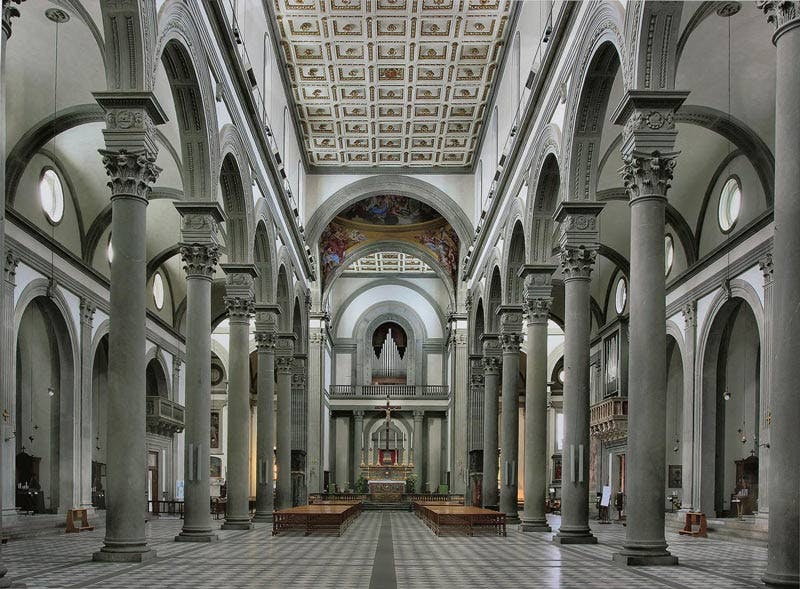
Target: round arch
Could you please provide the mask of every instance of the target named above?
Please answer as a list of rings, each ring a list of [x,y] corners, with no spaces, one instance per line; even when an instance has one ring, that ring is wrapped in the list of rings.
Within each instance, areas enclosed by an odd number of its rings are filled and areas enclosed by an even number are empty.
[[[233,263],[250,263],[252,254],[254,235],[254,214],[251,173],[243,142],[238,130],[234,125],[227,122],[220,131],[220,157],[222,161],[219,174],[221,193],[226,216],[227,242],[227,250],[229,261]]]
[[[290,331],[292,325],[291,316],[292,312],[290,294],[291,293],[289,273],[286,263],[282,260],[278,268],[276,286],[274,301],[280,308],[280,314],[278,319],[279,325],[279,331],[286,332]]]
[[[525,262],[526,252],[526,239],[522,217],[522,209],[518,202],[516,208],[509,217],[504,244],[501,267],[505,268],[505,272],[501,274],[502,286],[502,291],[505,295],[504,302],[510,304],[522,303],[523,280],[516,274]]]
[[[552,255],[555,222],[552,218],[560,198],[561,176],[558,156],[561,140],[559,130],[553,125],[548,125],[539,136],[540,148],[529,184],[529,192],[526,204],[526,213],[527,225],[531,227],[528,254],[528,260],[532,263],[548,263]]]
[[[500,265],[496,262],[491,266],[492,270],[486,285],[486,291],[483,298],[487,301],[485,309],[486,314],[485,323],[488,333],[496,334],[499,330],[499,319],[496,312],[503,300],[502,281],[502,275]]]
[[[254,244],[253,251],[254,263],[259,274],[255,282],[255,289],[256,301],[259,303],[270,303],[274,300],[275,286],[275,280],[274,271],[276,267],[275,258],[274,245],[275,241],[267,224],[263,219],[258,219],[254,236]]]

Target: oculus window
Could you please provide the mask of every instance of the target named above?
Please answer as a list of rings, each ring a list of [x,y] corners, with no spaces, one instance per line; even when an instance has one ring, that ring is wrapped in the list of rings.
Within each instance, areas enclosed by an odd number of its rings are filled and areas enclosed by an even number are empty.
[[[160,272],[156,272],[153,279],[152,292],[154,302],[157,309],[162,310],[164,306],[165,295],[163,278]]]
[[[111,264],[113,261],[114,256],[114,252],[112,242],[112,237],[110,233],[109,236],[106,249],[106,255],[108,263]]]
[[[45,168],[42,173],[39,184],[39,194],[41,205],[46,216],[50,223],[54,225],[59,223],[62,220],[64,212],[64,198],[62,182],[57,173],[51,168]]]
[[[718,209],[718,221],[721,229],[725,234],[733,229],[739,217],[741,210],[742,199],[741,186],[737,177],[730,177],[725,183],[720,194]]]
[[[627,284],[623,276],[618,281],[616,286],[615,293],[615,309],[618,314],[622,314],[625,308],[627,301]]]

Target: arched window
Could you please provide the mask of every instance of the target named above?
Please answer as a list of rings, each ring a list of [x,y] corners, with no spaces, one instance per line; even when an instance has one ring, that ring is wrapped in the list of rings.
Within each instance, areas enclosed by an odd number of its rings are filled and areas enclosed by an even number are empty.
[[[262,106],[263,115],[266,121],[267,113],[267,108],[271,86],[271,67],[272,63],[271,42],[267,33],[265,31],[263,38],[263,66],[262,83],[261,88],[263,101]]]
[[[521,85],[521,74],[520,70],[521,64],[521,44],[520,33],[518,30],[515,34],[512,50],[512,66],[511,71],[512,81],[512,91],[511,95],[512,101],[512,111],[514,114],[513,126],[518,124],[517,116],[519,109]]]
[[[474,182],[475,180],[475,201],[476,205],[475,207],[476,225],[480,223],[480,219],[479,216],[484,204],[483,193],[483,169],[482,160],[480,160],[476,168]]]
[[[495,165],[499,164],[500,156],[499,131],[498,110],[497,106],[495,106],[492,117],[491,128],[491,132],[493,137],[494,147],[494,157]]]
[[[668,276],[672,268],[674,261],[674,256],[675,252],[674,247],[674,242],[673,238],[671,234],[665,234],[665,276]]]

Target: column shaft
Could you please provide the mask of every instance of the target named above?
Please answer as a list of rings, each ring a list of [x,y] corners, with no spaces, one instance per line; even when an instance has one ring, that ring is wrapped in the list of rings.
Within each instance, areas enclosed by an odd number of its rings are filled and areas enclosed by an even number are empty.
[[[501,472],[500,499],[500,511],[506,514],[506,521],[512,524],[519,523],[518,512],[518,457],[519,435],[519,394],[518,390],[519,370],[519,356],[521,337],[522,308],[517,305],[503,305],[497,310],[500,317],[502,352],[502,398],[501,421],[502,426],[500,468]]]
[[[761,4],[771,22],[778,26],[772,41],[776,46],[776,102],[774,231],[774,284],[773,288],[774,304],[772,387],[768,412],[770,449],[769,466],[769,541],[768,564],[763,579],[767,584],[797,587],[800,582],[800,550],[798,535],[800,523],[800,502],[797,497],[800,486],[800,427],[800,405],[797,394],[797,384],[800,379],[800,321],[800,274],[797,270],[800,264],[800,197],[797,190],[800,185],[800,160],[797,153],[797,140],[800,135],[800,70],[797,59],[800,54],[800,1],[785,2],[765,2]]]
[[[276,316],[277,306],[256,306],[256,332],[255,336],[258,352],[258,388],[256,458],[257,462],[256,487],[256,509],[253,521],[271,522],[274,508],[274,487],[273,470],[274,458],[273,443],[275,432],[274,399],[275,391],[275,376]]]
[[[361,473],[361,469],[363,448],[363,425],[364,411],[354,411],[353,416],[354,431],[353,442],[353,487],[355,488],[356,483]]]
[[[484,336],[484,413],[483,446],[483,464],[482,503],[484,508],[499,509],[498,482],[498,392],[500,373],[500,360],[496,354],[496,336],[492,342],[493,346],[487,345],[486,336]]]
[[[276,501],[278,510],[292,507],[291,450],[291,395],[294,341],[292,334],[280,334],[279,339],[279,352],[276,356],[277,372],[277,445],[277,486]]]
[[[95,311],[94,305],[90,301],[83,299],[80,305],[81,328],[80,333],[81,359],[80,440],[80,507],[92,508],[91,471],[93,441],[92,420],[92,356],[91,351],[93,318]]]
[[[417,480],[417,485],[415,491],[418,493],[422,492],[423,479],[422,474],[422,468],[424,456],[422,446],[424,412],[420,411],[414,411],[413,416],[414,425],[412,446],[414,465],[414,474]]]

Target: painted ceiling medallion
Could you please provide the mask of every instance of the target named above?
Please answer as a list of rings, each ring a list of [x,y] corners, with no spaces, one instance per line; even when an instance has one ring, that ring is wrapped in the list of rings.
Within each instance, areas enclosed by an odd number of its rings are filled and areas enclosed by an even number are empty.
[[[472,166],[483,128],[482,113],[486,112],[506,42],[514,3],[510,0],[370,0],[331,0],[322,3],[309,0],[274,0],[276,23],[281,38],[282,56],[292,81],[292,92],[309,162],[320,167],[366,167],[462,168]],[[426,141],[410,143],[392,137],[423,133]],[[348,148],[355,145],[374,146],[375,152],[348,153]]]

